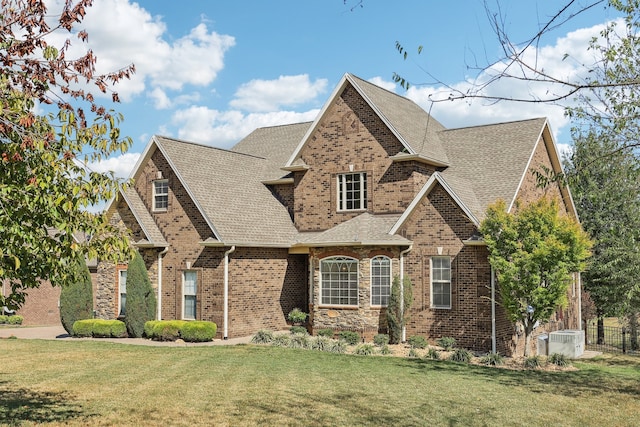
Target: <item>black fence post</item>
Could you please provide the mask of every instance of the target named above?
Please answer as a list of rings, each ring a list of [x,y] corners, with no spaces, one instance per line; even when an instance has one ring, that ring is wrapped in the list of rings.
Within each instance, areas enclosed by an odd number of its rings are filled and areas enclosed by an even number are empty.
[[[622,350],[623,354],[626,354],[626,328],[623,327],[622,330]]]

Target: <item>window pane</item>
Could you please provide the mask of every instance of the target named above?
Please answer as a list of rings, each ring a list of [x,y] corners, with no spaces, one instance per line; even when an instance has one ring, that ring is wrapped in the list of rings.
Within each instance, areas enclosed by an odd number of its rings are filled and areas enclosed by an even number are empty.
[[[195,319],[196,317],[197,273],[196,271],[185,271],[183,274],[183,283],[184,305],[184,310],[183,317],[187,319]]]
[[[374,257],[371,262],[371,304],[384,306],[388,304],[388,300],[390,292],[391,276],[390,259],[386,257]]]
[[[343,210],[358,210],[366,208],[366,190],[367,186],[366,181],[366,173],[362,172],[363,173],[342,174],[338,176],[338,209]]]
[[[357,275],[358,261],[353,259],[341,257],[336,257],[323,260],[321,263],[321,304],[336,305],[358,305],[358,279]]]
[[[194,296],[185,296],[184,318],[193,319],[197,318],[196,317],[196,297]]]
[[[432,269],[431,274],[432,284],[431,282],[432,302],[432,306],[442,308],[451,308],[451,261],[449,257],[433,257],[431,260],[431,265]]]

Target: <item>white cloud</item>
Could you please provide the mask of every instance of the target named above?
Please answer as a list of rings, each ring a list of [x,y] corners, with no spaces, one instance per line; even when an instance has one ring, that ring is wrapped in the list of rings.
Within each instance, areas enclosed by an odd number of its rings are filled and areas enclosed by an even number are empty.
[[[367,80],[371,83],[381,87],[390,91],[395,92],[397,87],[396,83],[387,81],[382,78],[382,77],[377,76]]]
[[[157,87],[150,91],[148,95],[152,100],[156,109],[167,109],[171,107],[172,103],[164,90],[158,87]]]
[[[256,79],[244,84],[239,87],[234,96],[235,98],[229,103],[232,107],[252,112],[267,112],[274,111],[282,107],[291,107],[300,105],[313,100],[319,95],[326,91],[327,79],[318,79],[314,82],[311,82],[307,73],[302,75],[288,76],[281,76],[277,79],[273,80],[264,80]]]
[[[125,153],[118,156],[114,156],[107,159],[89,164],[88,168],[95,172],[104,173],[110,171],[114,172],[116,177],[125,178],[129,176],[139,158],[140,153]]]
[[[218,147],[229,147],[257,128],[262,127],[309,121],[314,120],[320,110],[316,109],[304,112],[282,111],[263,113],[253,113],[246,115],[239,111],[220,111],[201,106],[196,106],[176,111],[173,116],[172,123],[179,126],[178,137],[185,140],[214,145]]]

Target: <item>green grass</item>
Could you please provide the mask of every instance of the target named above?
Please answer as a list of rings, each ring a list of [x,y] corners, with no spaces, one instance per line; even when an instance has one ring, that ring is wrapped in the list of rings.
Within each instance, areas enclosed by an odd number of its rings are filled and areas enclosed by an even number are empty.
[[[4,340],[0,340],[0,424],[5,425],[211,425],[321,425],[484,426],[507,425],[548,426],[637,425],[640,409],[640,360],[628,357],[602,358],[573,364],[580,370],[562,372],[516,371],[438,361],[389,357],[343,355],[263,346],[149,347],[90,341]]]

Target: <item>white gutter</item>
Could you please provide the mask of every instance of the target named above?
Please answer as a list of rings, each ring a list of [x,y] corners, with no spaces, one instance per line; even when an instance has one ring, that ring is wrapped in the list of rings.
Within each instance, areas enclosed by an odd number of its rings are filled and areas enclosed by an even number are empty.
[[[168,251],[169,247],[165,247],[162,251],[158,252],[158,260],[157,262],[158,266],[157,281],[158,279],[157,292],[157,320],[162,320],[162,263],[163,257]]]
[[[582,292],[582,286],[581,273],[579,272],[575,274],[577,274],[577,289],[576,289],[578,301],[578,330],[582,330],[583,329],[582,324],[582,298],[581,300]]]
[[[228,270],[229,262],[229,255],[236,250],[236,246],[234,244],[229,250],[224,253],[224,300],[223,304],[224,308],[223,321],[223,338],[224,340],[228,339],[228,308],[229,298],[228,294],[229,288],[229,274]]]
[[[491,267],[491,327],[492,352],[497,353],[496,332],[496,321],[495,298],[495,273],[493,267]]]
[[[404,318],[404,255],[411,251],[413,244],[410,244],[406,250],[400,252],[400,305],[402,318]],[[402,342],[406,342],[406,326],[403,326],[402,333]]]

